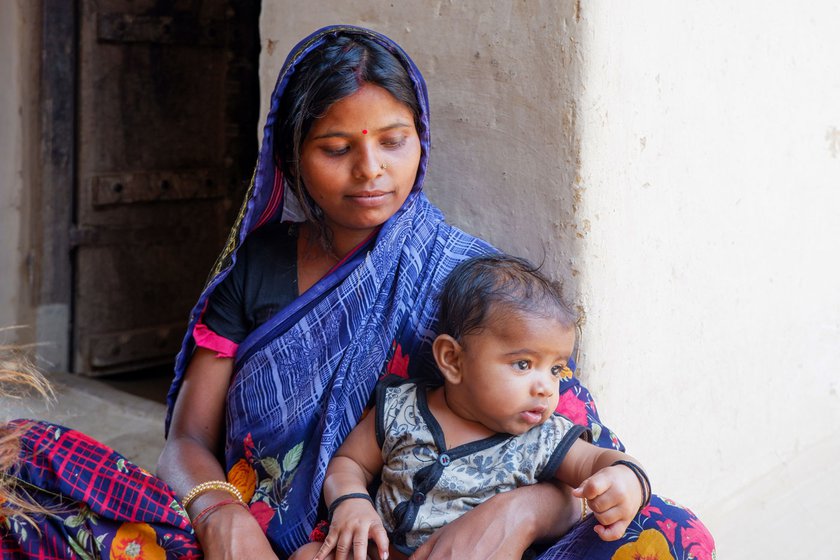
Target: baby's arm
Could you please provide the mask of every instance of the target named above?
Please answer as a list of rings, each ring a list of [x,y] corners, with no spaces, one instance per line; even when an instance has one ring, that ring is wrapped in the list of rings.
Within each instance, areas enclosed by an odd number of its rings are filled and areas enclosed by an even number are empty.
[[[324,484],[324,496],[331,515],[329,532],[321,548],[313,560],[324,559],[334,548],[336,560],[351,558],[362,560],[367,558],[368,540],[373,539],[383,560],[388,560],[389,541],[380,517],[374,508],[367,492],[367,487],[382,468],[383,464],[375,433],[375,410],[371,410],[350,433],[329,463]],[[348,497],[356,493],[359,497]]]
[[[589,506],[600,524],[594,528],[602,540],[609,541],[616,540],[622,537],[626,529],[649,497],[650,489],[644,476],[638,475],[631,467],[615,462],[626,461],[638,466],[639,472],[643,472],[637,461],[628,455],[615,450],[601,448],[579,439],[573,444],[555,474],[556,478],[573,487],[573,495],[587,500]]]

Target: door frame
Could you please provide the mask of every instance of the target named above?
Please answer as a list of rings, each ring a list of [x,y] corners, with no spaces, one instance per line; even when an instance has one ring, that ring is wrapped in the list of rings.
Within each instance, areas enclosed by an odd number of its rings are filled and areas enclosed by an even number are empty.
[[[35,199],[39,202],[34,206],[35,240],[35,253],[38,257],[35,320],[35,336],[45,368],[52,371],[69,371],[71,367],[71,332],[73,289],[72,248],[72,230],[74,219],[76,168],[77,34],[78,0],[42,0],[41,5],[40,116],[40,181],[35,187]]]

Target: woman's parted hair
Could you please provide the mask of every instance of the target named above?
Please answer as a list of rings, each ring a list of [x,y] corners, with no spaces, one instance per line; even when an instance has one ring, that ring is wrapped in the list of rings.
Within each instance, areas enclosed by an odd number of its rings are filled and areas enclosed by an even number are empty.
[[[439,297],[440,308],[438,329],[441,334],[447,334],[460,341],[463,336],[480,332],[485,326],[492,306],[501,305],[513,310],[542,317],[555,319],[562,325],[574,329],[578,316],[564,298],[560,284],[547,278],[537,267],[525,259],[503,254],[476,256],[459,263],[447,277]]]
[[[301,60],[293,70],[279,104],[278,115],[274,129],[274,158],[277,165],[281,168],[286,186],[291,189],[304,211],[307,219],[318,226],[324,241],[329,245],[330,240],[320,209],[305,189],[300,172],[300,156],[303,143],[315,120],[324,116],[333,104],[356,92],[365,84],[372,84],[383,88],[411,110],[418,133],[420,125],[420,105],[407,70],[396,56],[384,46],[364,35],[339,35],[326,38],[324,43]]]

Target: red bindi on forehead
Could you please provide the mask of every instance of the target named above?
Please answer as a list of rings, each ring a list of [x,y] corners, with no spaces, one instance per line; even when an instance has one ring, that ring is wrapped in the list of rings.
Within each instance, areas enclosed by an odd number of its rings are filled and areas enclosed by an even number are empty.
[[[363,129],[362,132],[362,134],[366,135],[368,132],[368,130],[367,129]]]

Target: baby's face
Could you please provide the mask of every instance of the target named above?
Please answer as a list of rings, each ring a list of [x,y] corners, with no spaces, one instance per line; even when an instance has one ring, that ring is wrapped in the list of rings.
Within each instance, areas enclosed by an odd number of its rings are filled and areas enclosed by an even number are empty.
[[[564,326],[556,320],[505,308],[492,309],[484,330],[462,337],[461,363],[463,379],[462,387],[467,405],[473,418],[496,432],[520,434],[546,421],[556,408],[559,400],[559,385],[562,378],[572,376],[567,364],[574,347],[575,331],[573,327]]]

